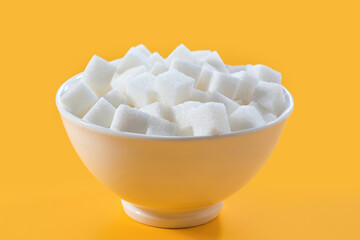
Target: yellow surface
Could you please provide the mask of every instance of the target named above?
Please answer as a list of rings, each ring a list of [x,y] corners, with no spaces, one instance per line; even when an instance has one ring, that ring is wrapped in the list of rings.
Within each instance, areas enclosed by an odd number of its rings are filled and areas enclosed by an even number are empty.
[[[1,108],[0,227],[0,239],[242,239],[360,239],[360,212],[359,95],[359,6],[356,1],[306,1],[222,1],[213,3],[209,1],[183,1],[176,3],[172,1],[123,2],[87,1],[6,1],[1,4],[0,13],[1,35],[0,41],[1,67]],[[129,47],[141,43],[165,55],[182,42],[192,49],[216,49],[227,64],[263,63],[281,71],[284,78],[283,83],[294,96],[295,107],[277,147],[266,165],[246,187],[228,199],[219,218],[208,224],[193,229],[171,230],[157,229],[138,224],[127,217],[121,208],[120,199],[95,180],[77,157],[62,126],[55,104],[55,92],[65,80],[82,71],[93,54],[97,54],[109,60],[121,57]]]

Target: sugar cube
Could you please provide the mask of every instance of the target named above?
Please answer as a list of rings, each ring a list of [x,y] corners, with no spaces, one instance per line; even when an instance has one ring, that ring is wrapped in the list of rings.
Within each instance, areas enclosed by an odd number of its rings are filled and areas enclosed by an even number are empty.
[[[158,62],[155,62],[149,72],[150,73],[154,75],[155,76],[156,76],[164,72],[168,71],[168,69],[165,64],[162,63],[157,61]]]
[[[206,57],[212,52],[209,50],[198,50],[196,51],[192,51],[192,54],[196,59],[201,60],[201,59]]]
[[[218,71],[218,69],[217,69],[213,66],[206,62],[205,61],[202,65],[202,67],[206,67],[211,70],[214,71]]]
[[[249,103],[251,100],[253,92],[259,80],[257,78],[245,71],[241,71],[239,72],[233,73],[232,76],[237,77],[239,80],[239,85],[238,90],[236,95],[236,99],[242,99],[245,104]]]
[[[169,68],[171,64],[171,63],[174,58],[179,58],[192,63],[197,64],[197,60],[196,59],[192,54],[192,53],[184,44],[180,44],[167,58],[166,60],[166,64]]]
[[[224,134],[230,132],[230,128],[229,121],[225,105],[221,103],[207,102],[209,103],[204,103],[195,109],[192,115],[192,123],[194,136],[207,136]]]
[[[151,116],[150,118],[149,116],[149,125],[147,130],[146,135],[168,136],[174,136],[176,133],[176,124],[168,121],[164,119]]]
[[[277,117],[272,113],[268,111],[262,107],[260,106],[255,102],[251,102],[250,101],[249,106],[252,106],[256,108],[262,116],[266,123],[269,123],[275,121]]]
[[[234,101],[230,99],[218,92],[214,91],[210,96],[210,101],[214,102],[223,103],[225,106],[227,110],[227,114],[229,115],[235,111],[240,105]]]
[[[263,81],[270,82],[279,83],[280,85],[282,77],[280,73],[267,66],[260,64],[256,64],[258,65],[254,65],[248,68],[247,71],[248,72],[258,78]]]
[[[276,115],[272,114],[274,113],[267,112],[266,113],[262,113],[262,116],[266,123],[270,123],[276,120],[277,119]]]
[[[151,60],[153,63],[158,62],[165,64],[165,60],[158,52],[154,52],[154,53],[150,55],[149,60]]]
[[[133,78],[128,80],[126,94],[128,103],[133,106],[140,107],[151,103],[155,101],[155,93],[153,89],[155,80],[155,76],[147,72],[145,72]]]
[[[122,104],[116,110],[110,128],[116,130],[120,131],[136,133],[145,134],[147,130],[148,126],[148,122],[150,115],[147,114],[138,110]]]
[[[187,128],[192,126],[192,115],[195,109],[201,105],[201,102],[188,101],[187,102],[177,105],[171,107],[170,112],[170,119],[171,121],[176,123],[180,129],[182,129]]]
[[[177,126],[176,129],[176,136],[194,136],[193,129],[192,127],[181,128]]]
[[[236,96],[239,86],[239,79],[236,77],[229,74],[224,73],[220,72],[213,72],[208,90],[210,93],[214,91],[216,91],[233,100]]]
[[[231,114],[229,119],[232,132],[233,131],[237,131],[258,127],[266,124],[263,118],[259,112],[255,107],[247,105],[248,106],[241,106],[235,111]]]
[[[111,81],[116,69],[115,65],[112,64],[95,55],[94,55],[86,67],[82,78],[95,93],[98,97],[102,96],[107,92],[111,90],[111,84],[110,86]]]
[[[108,128],[110,125],[112,121],[114,115],[115,109],[115,107],[106,100],[104,98],[100,98],[91,109],[87,112],[83,118],[84,121],[91,123]]]
[[[204,65],[203,66],[201,72],[199,76],[197,84],[195,87],[200,90],[204,91],[208,91],[208,90],[214,69],[213,67],[207,64],[206,64]]]
[[[190,95],[190,99],[188,100],[200,102],[204,103],[209,101],[210,99],[210,95],[206,92],[193,88]]]
[[[121,58],[119,59],[118,59],[111,61],[112,64],[116,66],[117,69],[117,66],[125,59]]]
[[[98,99],[97,95],[96,95],[84,81],[79,81],[79,82],[67,90],[60,98],[60,100],[66,110],[78,117],[83,117],[86,112],[95,104]]]
[[[145,56],[150,57],[152,53],[144,46],[146,45],[141,44],[137,46],[136,45],[135,50],[136,50],[140,52],[145,55]]]
[[[120,75],[116,72],[115,72],[112,78],[112,80],[113,80],[119,76]]]
[[[147,56],[142,53],[139,49],[131,48],[125,56],[124,55],[123,61],[121,61],[117,67],[116,72],[119,74],[121,74],[130,69],[133,68],[140,66],[144,66],[147,68],[149,68],[151,66],[151,62]]]
[[[120,75],[116,78],[112,80],[111,84],[112,88],[114,88],[118,89],[123,96],[126,96],[126,92],[127,84],[128,80],[147,71],[146,67],[141,65],[137,67],[129,69]]]
[[[238,65],[234,66],[230,65],[227,65],[226,67],[229,73],[233,73],[242,71],[246,71],[247,68],[246,65]]]
[[[126,101],[120,92],[116,89],[113,89],[103,96],[103,98],[104,98],[116,108],[121,104],[126,104]]]
[[[155,87],[154,88],[157,94],[158,98],[160,102],[169,106],[179,104],[187,100],[190,96],[192,88],[195,80],[177,71],[173,70],[168,71],[163,73],[157,76],[155,83]]]
[[[244,105],[244,103],[242,99],[237,99],[239,100],[234,101],[240,105]]]
[[[192,63],[178,58],[174,58],[171,64],[170,69],[172,69],[182,73],[194,79],[195,80],[194,84],[196,85],[202,69],[201,67],[197,65]]]
[[[141,107],[139,110],[149,114],[155,117],[166,119],[168,120],[169,118],[169,108],[167,107],[163,104],[159,102],[155,102]]]
[[[262,107],[268,111],[278,116],[283,112],[286,102],[285,96],[284,96],[282,87],[280,84],[269,82],[259,81],[259,82],[256,87],[253,94],[252,100],[259,104]]]
[[[213,51],[205,57],[200,60],[201,62],[205,62],[211,65],[219,71],[222,72],[227,73],[227,69],[224,63],[219,55],[216,51]]]

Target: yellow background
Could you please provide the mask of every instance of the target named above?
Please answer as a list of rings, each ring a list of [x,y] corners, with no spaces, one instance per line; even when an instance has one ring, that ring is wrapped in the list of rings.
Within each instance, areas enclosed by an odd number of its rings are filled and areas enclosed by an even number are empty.
[[[0,4],[1,117],[0,216],[0,239],[237,239],[360,239],[360,217],[359,90],[360,86],[359,7],[355,1],[183,1],[179,2],[171,1],[7,1]],[[122,210],[120,199],[95,180],[80,161],[68,140],[55,105],[55,92],[65,80],[82,71],[93,54],[112,60],[123,56],[130,47],[142,43],[165,56],[181,42],[193,50],[200,49],[217,50],[227,64],[264,63],[283,73],[283,85],[294,95],[295,107],[276,149],[263,169],[246,187],[225,201],[221,215],[210,223],[196,228],[176,230],[157,229],[139,224],[128,218]]]

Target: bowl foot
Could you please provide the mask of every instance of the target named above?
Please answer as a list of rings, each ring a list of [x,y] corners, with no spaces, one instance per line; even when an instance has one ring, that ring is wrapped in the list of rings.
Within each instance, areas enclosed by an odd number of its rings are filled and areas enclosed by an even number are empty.
[[[201,225],[210,221],[217,217],[221,209],[223,202],[208,206],[200,208],[186,209],[178,209],[174,210],[150,208],[137,205],[122,200],[123,207],[126,214],[131,218],[141,223],[152,226],[156,227],[165,228],[183,228],[192,227],[196,226]]]

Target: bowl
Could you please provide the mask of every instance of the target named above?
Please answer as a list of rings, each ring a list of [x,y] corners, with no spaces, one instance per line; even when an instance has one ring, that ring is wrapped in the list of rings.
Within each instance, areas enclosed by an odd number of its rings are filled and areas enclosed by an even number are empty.
[[[263,166],[271,154],[277,143],[287,120],[293,109],[293,100],[291,94],[283,87],[288,105],[284,113],[273,122],[261,127],[230,133],[218,136],[192,137],[174,137],[152,136],[116,131],[89,123],[85,122],[64,109],[60,101],[60,96],[74,84],[81,79],[82,74],[78,74],[67,81],[59,88],[56,97],[56,103],[69,138],[79,157],[92,174],[103,184],[121,197],[123,206],[127,215],[139,222],[153,226],[167,228],[182,228],[200,225],[212,220],[219,214],[224,200],[247,184]]]

